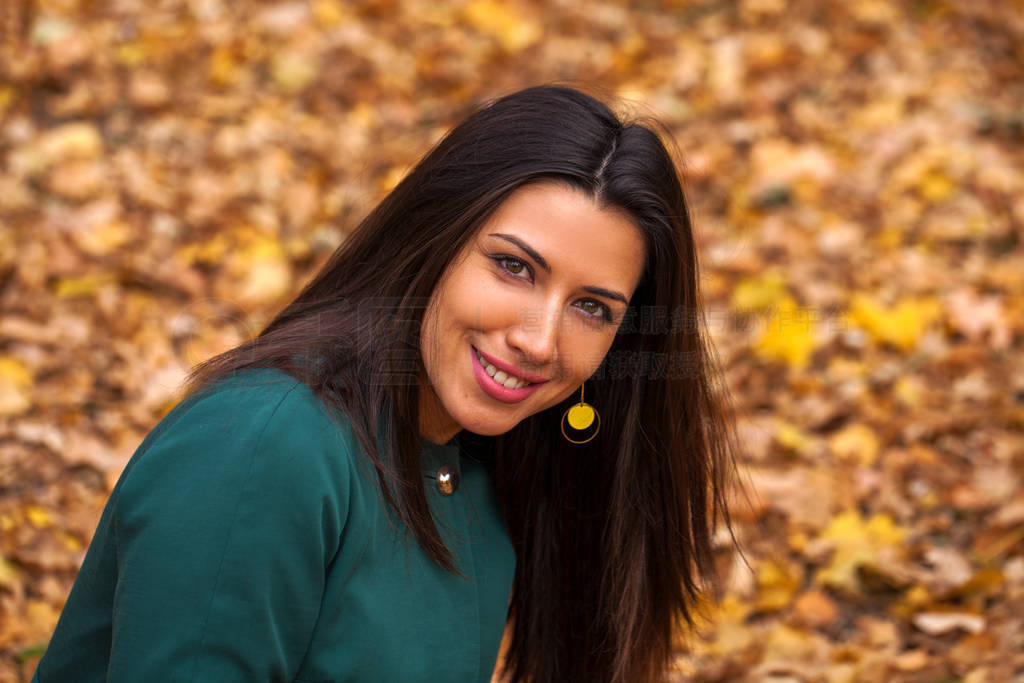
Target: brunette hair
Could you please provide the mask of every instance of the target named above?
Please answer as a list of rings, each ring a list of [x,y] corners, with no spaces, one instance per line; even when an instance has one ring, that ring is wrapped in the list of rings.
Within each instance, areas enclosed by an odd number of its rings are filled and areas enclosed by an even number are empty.
[[[600,101],[567,87],[542,85],[492,101],[449,132],[360,224],[311,282],[256,338],[197,367],[189,387],[194,390],[245,367],[278,367],[308,384],[328,406],[346,413],[376,472],[383,496],[429,556],[447,570],[458,572],[429,512],[420,469],[418,394],[423,368],[418,342],[426,303],[451,262],[504,199],[527,183],[557,181],[586,192],[602,206],[624,211],[640,229],[646,242],[646,264],[627,316],[601,366],[588,383],[586,395],[602,416],[599,435],[585,446],[571,445],[561,435],[560,418],[569,401],[528,418],[504,435],[481,439],[482,447],[492,452],[498,494],[517,560],[509,614],[512,626],[505,671],[511,681],[646,681],[663,675],[670,659],[675,628],[691,619],[700,593],[713,575],[712,534],[719,519],[728,524],[724,487],[732,470],[734,442],[727,399],[704,326],[695,245],[682,187],[670,154],[650,125],[621,121]]]

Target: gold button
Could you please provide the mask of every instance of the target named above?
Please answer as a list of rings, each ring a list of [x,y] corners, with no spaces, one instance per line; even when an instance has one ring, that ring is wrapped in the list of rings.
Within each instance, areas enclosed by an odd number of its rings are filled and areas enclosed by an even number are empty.
[[[439,492],[443,495],[447,496],[452,494],[458,488],[459,478],[457,471],[448,465],[444,465],[439,468],[436,479],[436,484]]]

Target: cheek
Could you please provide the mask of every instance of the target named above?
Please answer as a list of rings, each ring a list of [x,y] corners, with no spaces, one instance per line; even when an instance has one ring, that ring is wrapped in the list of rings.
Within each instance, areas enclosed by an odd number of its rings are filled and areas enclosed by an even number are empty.
[[[438,347],[439,329],[439,312],[433,299],[425,310],[420,329],[419,346],[422,363],[429,376],[433,377],[439,353]]]
[[[486,333],[505,328],[519,321],[518,312],[529,306],[529,297],[518,296],[516,291],[501,287],[494,277],[485,272],[453,279],[452,286],[448,289],[444,307],[446,321],[451,330],[472,330]]]

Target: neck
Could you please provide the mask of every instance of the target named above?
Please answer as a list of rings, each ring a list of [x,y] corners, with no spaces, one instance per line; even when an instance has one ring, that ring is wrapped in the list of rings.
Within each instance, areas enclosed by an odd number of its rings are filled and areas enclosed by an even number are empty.
[[[432,387],[421,382],[419,392],[419,422],[418,429],[420,436],[430,442],[438,445],[447,443],[463,429],[444,409]]]

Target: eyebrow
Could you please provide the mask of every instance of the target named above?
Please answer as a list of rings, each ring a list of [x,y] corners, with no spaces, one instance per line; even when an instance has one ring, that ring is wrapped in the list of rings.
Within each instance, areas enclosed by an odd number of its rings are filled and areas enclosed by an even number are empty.
[[[539,266],[550,274],[551,269],[546,260],[535,250],[523,241],[512,235],[500,233],[491,233],[491,236],[497,237],[515,245],[525,252],[529,256],[538,263]]]
[[[628,305],[628,301],[624,295],[616,291],[604,289],[605,288],[590,286],[584,286],[583,290],[596,295],[601,296],[622,302],[624,304]]]
[[[501,233],[491,233],[490,236],[496,237],[513,244],[518,247],[537,263],[542,269],[549,273],[551,272],[551,268],[545,259],[534,249],[520,239],[512,235]],[[624,295],[616,291],[594,286],[584,286],[582,289],[592,294],[619,301],[628,306],[628,300]]]

